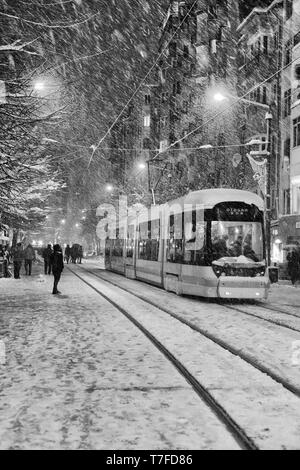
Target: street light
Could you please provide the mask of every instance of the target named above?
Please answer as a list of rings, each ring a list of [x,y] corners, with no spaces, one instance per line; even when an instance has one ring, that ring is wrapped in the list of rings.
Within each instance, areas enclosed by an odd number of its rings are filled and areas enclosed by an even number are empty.
[[[106,188],[105,187],[106,191],[111,192],[113,191],[113,186],[109,184],[105,186],[107,187]]]
[[[139,169],[144,170],[146,167],[145,163],[139,163],[138,166]]]
[[[270,139],[271,135],[271,122],[273,118],[269,108],[265,116],[265,119],[267,123],[267,128],[266,151],[267,156],[266,163],[266,179],[267,179],[265,200],[266,212],[266,237],[267,259],[267,266],[269,267],[271,264],[271,157],[270,153],[271,147],[271,143]]]

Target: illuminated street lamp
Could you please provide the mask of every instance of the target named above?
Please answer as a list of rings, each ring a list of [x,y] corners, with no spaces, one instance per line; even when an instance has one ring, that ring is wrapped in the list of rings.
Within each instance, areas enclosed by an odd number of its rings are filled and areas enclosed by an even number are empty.
[[[34,90],[40,92],[40,91],[44,91],[45,89],[45,82],[41,81],[36,81],[34,84]]]
[[[113,191],[113,186],[109,184],[105,186],[107,187],[106,188],[105,187],[106,191],[111,192]]]
[[[66,223],[65,219],[62,219],[61,222],[62,226],[63,225]]]

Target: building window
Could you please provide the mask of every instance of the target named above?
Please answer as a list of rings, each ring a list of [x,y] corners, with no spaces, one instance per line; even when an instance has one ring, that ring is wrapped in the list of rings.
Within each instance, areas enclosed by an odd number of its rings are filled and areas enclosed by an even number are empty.
[[[295,79],[299,81],[300,79],[300,63],[299,63],[295,65],[294,73]]]
[[[289,40],[285,45],[284,63],[285,66],[289,65],[291,61],[292,53],[292,40]]]
[[[293,0],[286,0],[285,3],[285,12],[286,20],[290,18],[292,16],[293,10]]]
[[[261,90],[259,86],[256,90],[256,101],[259,102],[260,102],[261,98]]]
[[[217,43],[216,39],[214,39],[210,41],[210,49],[212,54],[216,54],[217,50]]]
[[[151,98],[150,94],[146,94],[145,97],[145,104],[148,105],[151,103]]]
[[[300,41],[300,33],[299,31],[296,35],[295,33],[294,40],[294,46],[296,46]]]
[[[188,58],[189,56],[189,49],[187,45],[185,45],[183,49],[183,54],[184,58]]]
[[[146,115],[145,117],[144,115],[144,127],[150,127],[150,115]]]
[[[300,115],[299,117],[293,120],[293,147],[300,146]]]
[[[161,95],[161,103],[165,103],[167,101],[168,97],[168,92],[163,92]]]
[[[260,53],[261,49],[261,39],[259,38],[256,44],[256,47],[257,53]]]
[[[177,46],[176,42],[171,42],[169,45],[169,53],[170,57],[171,57],[175,58],[177,53]]]
[[[286,189],[284,190],[283,191],[283,206],[284,214],[289,214],[290,212],[290,189]]]
[[[262,89],[262,103],[266,104],[267,102],[267,90],[266,86],[263,86]]]
[[[144,138],[143,143],[143,149],[150,149],[151,147],[151,142],[149,138]]]
[[[264,54],[266,54],[267,56],[268,52],[268,36],[263,36],[263,50]]]
[[[284,142],[284,156],[290,157],[290,147],[291,143],[290,138],[287,138]]]
[[[291,111],[291,89],[289,89],[284,92],[283,115],[284,118],[290,115]]]

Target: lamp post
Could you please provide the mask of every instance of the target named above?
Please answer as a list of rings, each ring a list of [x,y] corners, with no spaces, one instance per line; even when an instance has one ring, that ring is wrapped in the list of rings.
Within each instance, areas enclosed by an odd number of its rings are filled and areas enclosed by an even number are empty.
[[[265,198],[266,218],[265,222],[266,234],[266,244],[267,264],[268,268],[271,264],[271,122],[273,118],[269,108],[265,116],[267,124],[266,154],[267,154],[266,165],[266,193]]]

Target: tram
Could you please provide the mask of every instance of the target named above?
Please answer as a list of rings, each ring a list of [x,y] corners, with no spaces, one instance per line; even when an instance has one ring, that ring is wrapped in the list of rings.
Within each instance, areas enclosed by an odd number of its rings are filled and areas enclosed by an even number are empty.
[[[228,189],[209,189],[191,192],[183,197],[135,214],[120,222],[113,236],[106,239],[105,252],[105,269],[122,274],[129,278],[144,281],[163,288],[178,295],[189,295],[215,298],[266,299],[270,284],[266,268],[263,201],[258,195],[247,191]]]

